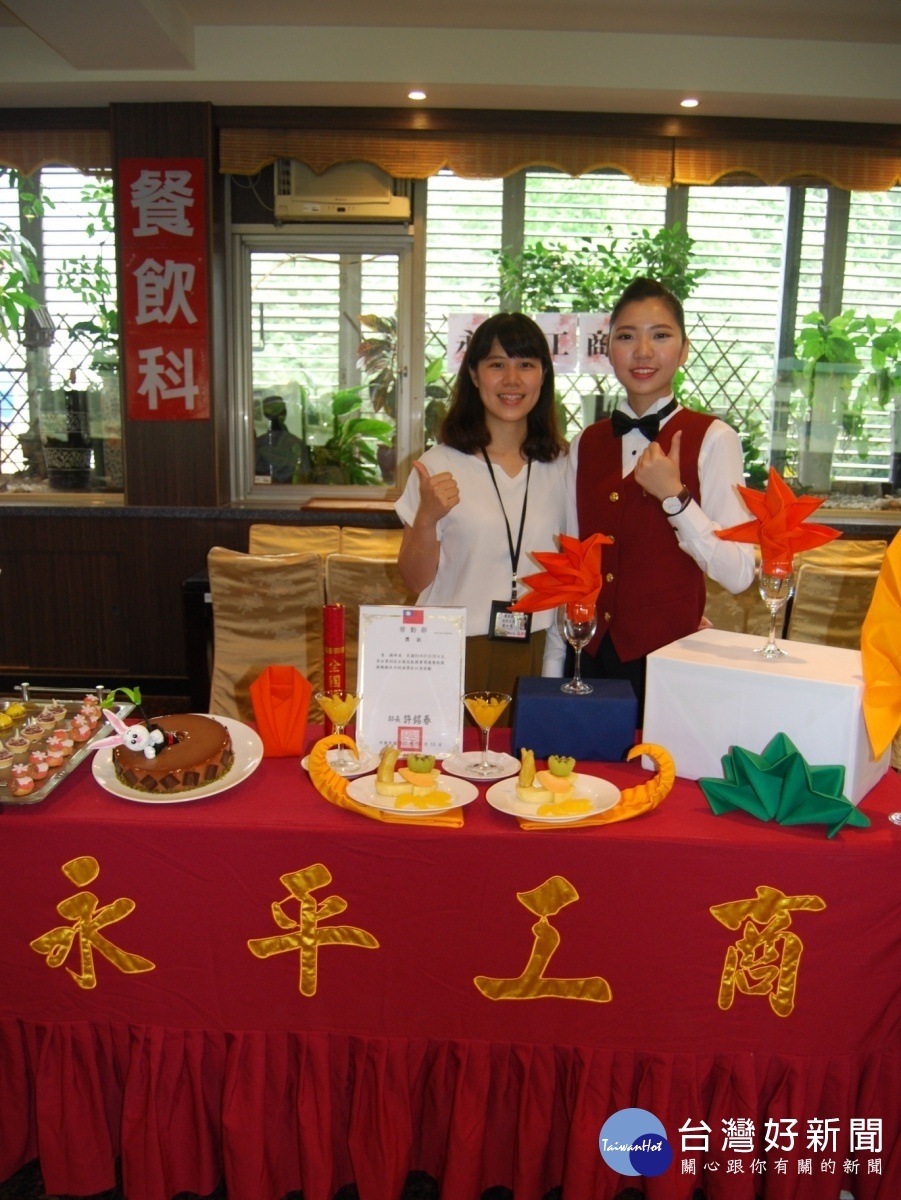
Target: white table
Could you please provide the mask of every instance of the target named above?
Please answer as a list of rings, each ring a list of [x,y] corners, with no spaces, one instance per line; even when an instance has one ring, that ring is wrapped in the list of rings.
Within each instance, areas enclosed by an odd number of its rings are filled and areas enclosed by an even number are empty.
[[[761,637],[709,628],[666,646],[648,656],[643,740],[664,746],[674,757],[677,775],[690,779],[722,776],[722,759],[735,744],[759,754],[777,733],[786,733],[810,765],[843,764],[846,770],[844,796],[856,805],[889,769],[890,749],[878,761],[873,759],[862,715],[863,678],[859,651],[792,641],[779,642],[788,655],[775,662],[763,660],[752,651],[764,641]]]

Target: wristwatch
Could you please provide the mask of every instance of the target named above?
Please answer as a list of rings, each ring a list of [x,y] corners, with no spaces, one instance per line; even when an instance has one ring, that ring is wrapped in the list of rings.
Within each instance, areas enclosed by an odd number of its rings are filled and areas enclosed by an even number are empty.
[[[672,516],[677,515],[685,510],[691,501],[691,495],[687,486],[683,486],[680,492],[676,495],[670,496],[661,500],[661,506],[664,512],[668,516]]]

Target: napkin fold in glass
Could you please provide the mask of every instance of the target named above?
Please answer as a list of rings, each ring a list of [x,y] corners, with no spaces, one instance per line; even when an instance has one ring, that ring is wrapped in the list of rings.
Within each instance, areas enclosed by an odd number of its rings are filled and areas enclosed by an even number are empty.
[[[601,567],[601,546],[611,543],[611,539],[597,532],[583,541],[563,534],[559,535],[560,552],[531,552],[531,557],[545,569],[541,572],[522,577],[520,581],[531,588],[511,606],[511,611],[534,612],[556,607],[568,603],[595,604],[602,586]]]
[[[809,765],[785,733],[778,733],[759,755],[736,745],[722,758],[724,778],[701,778],[697,781],[715,815],[730,811],[743,811],[762,821],[773,821],[783,825],[824,824],[828,826],[827,835],[830,839],[845,826],[869,827],[870,819],[843,796],[845,770],[843,765]]]
[[[764,573],[783,574],[791,571],[776,568],[775,564],[790,564],[795,554],[824,544],[841,536],[841,532],[830,527],[804,521],[824,502],[822,498],[796,497],[774,468],[770,468],[766,491],[761,492],[739,485],[737,489],[753,516],[753,520],[715,532],[720,539],[760,545],[762,562],[775,568]]]
[[[874,758],[880,758],[901,728],[901,533],[897,533],[886,551],[869,608],[861,629],[861,652],[864,683],[863,714]]]
[[[270,665],[250,685],[249,690],[254,711],[256,726],[264,746],[264,757],[302,756],[307,722],[313,688],[303,675],[292,665]]]
[[[423,825],[435,827],[458,828],[463,827],[464,819],[462,809],[441,810],[406,816],[360,804],[347,794],[348,780],[332,770],[328,765],[327,754],[328,749],[343,744],[348,746],[355,757],[360,757],[355,742],[345,735],[332,734],[320,739],[314,746],[310,754],[308,771],[310,778],[317,790],[327,801],[335,806],[371,819],[386,823],[408,825]]]

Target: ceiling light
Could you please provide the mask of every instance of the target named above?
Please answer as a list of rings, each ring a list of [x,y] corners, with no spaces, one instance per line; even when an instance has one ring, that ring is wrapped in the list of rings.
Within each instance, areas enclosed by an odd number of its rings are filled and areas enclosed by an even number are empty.
[[[426,93],[421,90],[411,90],[408,94],[408,98],[412,100],[422,100],[426,99]]]
[[[687,97],[680,101],[680,106],[684,108],[693,108],[698,107],[700,102],[697,98]]]

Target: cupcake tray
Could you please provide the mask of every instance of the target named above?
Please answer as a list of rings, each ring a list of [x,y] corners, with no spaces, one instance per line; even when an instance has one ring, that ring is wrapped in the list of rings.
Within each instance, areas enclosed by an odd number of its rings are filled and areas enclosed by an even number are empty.
[[[55,728],[64,727],[81,709],[86,693],[86,689],[39,689],[24,683],[16,688],[20,695],[0,697],[0,712],[4,712],[13,704],[21,704],[26,711],[25,715],[15,720],[14,726],[0,729],[0,740],[5,745],[9,736],[21,729],[29,717],[36,717],[47,704],[57,701],[65,707],[66,713]],[[104,721],[87,742],[77,744],[74,753],[57,768],[51,768],[46,777],[30,793],[20,796],[11,796],[8,786],[10,770],[0,771],[0,805],[31,805],[39,803],[93,751],[92,747],[95,742],[112,734],[114,730],[108,721]],[[123,720],[135,706],[128,702],[116,702],[112,710]],[[14,761],[28,761],[28,755],[32,750],[45,748],[46,739],[53,733],[51,729],[39,741],[35,741],[24,756]],[[102,700],[107,692],[99,687],[91,690]]]

